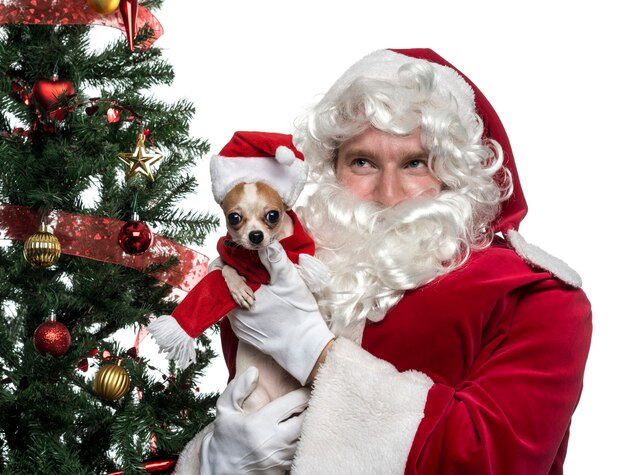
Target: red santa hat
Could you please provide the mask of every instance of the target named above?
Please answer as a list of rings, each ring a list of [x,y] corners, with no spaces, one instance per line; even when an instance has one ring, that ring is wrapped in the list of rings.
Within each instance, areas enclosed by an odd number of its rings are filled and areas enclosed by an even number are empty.
[[[295,203],[305,184],[307,176],[307,166],[304,161],[304,156],[293,144],[291,135],[278,133],[238,131],[220,152],[211,158],[210,169],[213,195],[217,202],[221,203],[228,192],[236,185],[242,183],[263,182],[271,186],[279,193],[287,207],[291,208]]]

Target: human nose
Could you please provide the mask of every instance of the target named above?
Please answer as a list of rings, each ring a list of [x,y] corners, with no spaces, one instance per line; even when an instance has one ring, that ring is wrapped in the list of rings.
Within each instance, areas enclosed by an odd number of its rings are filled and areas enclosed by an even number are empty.
[[[380,204],[386,207],[391,207],[401,202],[406,197],[403,189],[401,180],[399,174],[396,170],[383,170],[380,174],[375,193],[375,201]]]

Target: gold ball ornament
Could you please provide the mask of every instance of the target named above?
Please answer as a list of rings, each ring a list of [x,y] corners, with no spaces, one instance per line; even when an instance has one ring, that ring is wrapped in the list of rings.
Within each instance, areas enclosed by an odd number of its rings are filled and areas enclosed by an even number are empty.
[[[49,267],[55,264],[59,259],[61,252],[61,246],[57,237],[53,234],[47,231],[46,226],[42,223],[38,231],[27,239],[24,244],[23,254],[26,260],[31,264],[38,267]]]
[[[127,372],[123,367],[123,360],[119,359],[116,364],[108,364],[101,367],[95,377],[93,385],[94,390],[101,398],[108,400],[117,400],[123,397],[128,391],[130,387],[130,378]]]
[[[109,14],[117,10],[119,6],[120,0],[87,0],[87,5],[93,10],[98,13],[103,14]]]

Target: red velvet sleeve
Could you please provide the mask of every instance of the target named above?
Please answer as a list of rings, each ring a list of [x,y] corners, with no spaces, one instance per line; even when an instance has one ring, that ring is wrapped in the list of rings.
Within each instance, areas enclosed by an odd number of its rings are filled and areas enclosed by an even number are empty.
[[[553,474],[561,473],[571,417],[581,395],[583,374],[591,338],[591,312],[589,303],[582,291],[567,287],[553,278],[514,290],[499,301],[492,311],[507,316],[499,319],[499,327],[480,350],[467,374],[454,387],[434,377],[435,384],[429,391],[423,419],[418,428],[406,465],[406,474],[522,475]]]

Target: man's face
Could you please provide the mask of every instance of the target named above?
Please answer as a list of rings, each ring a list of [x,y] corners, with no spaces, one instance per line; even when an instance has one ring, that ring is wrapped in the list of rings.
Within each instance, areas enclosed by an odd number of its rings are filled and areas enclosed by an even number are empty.
[[[441,183],[430,171],[427,165],[428,155],[422,146],[419,129],[406,136],[398,136],[371,128],[344,143],[338,149],[336,165],[336,174],[338,181],[354,194],[364,200],[373,201],[387,207],[393,206],[407,199],[419,197],[436,197],[441,189]]]

